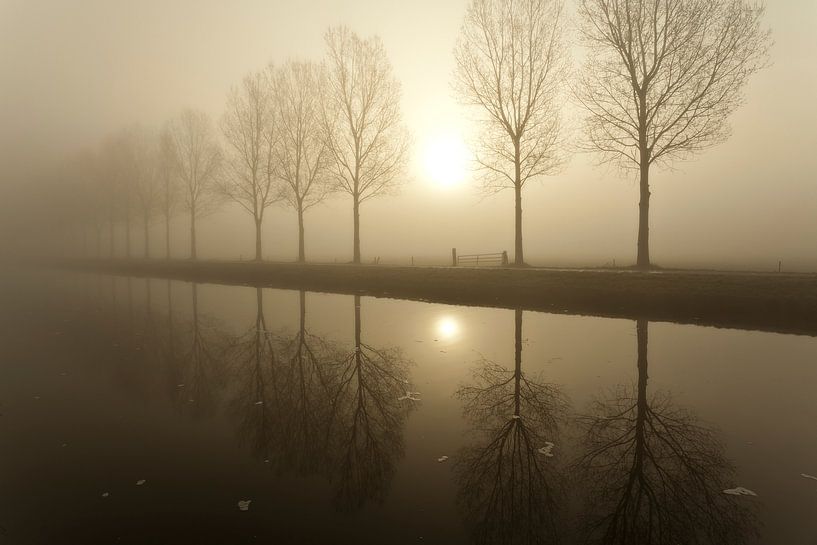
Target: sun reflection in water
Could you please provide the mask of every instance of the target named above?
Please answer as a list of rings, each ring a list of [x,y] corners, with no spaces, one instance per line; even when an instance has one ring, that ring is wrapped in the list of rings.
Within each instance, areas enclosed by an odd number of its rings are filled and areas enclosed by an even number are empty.
[[[454,340],[459,336],[460,330],[460,326],[457,320],[450,316],[442,316],[437,320],[435,329],[436,333],[440,340]]]

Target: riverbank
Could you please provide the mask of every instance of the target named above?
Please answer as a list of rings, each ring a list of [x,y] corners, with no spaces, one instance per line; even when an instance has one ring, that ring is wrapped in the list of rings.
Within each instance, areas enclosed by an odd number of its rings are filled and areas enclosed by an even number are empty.
[[[462,305],[525,309],[549,312],[695,324],[708,326],[750,329],[817,336],[817,275],[664,270],[658,271],[574,269],[434,267],[406,267],[381,265],[313,264],[170,260],[87,260],[58,261],[49,265],[62,268],[117,275],[162,277],[195,282],[255,286],[386,297]]]

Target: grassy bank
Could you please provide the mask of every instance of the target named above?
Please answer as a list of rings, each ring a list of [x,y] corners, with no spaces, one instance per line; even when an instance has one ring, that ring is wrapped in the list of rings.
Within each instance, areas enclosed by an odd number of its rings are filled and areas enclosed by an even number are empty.
[[[674,322],[813,335],[817,335],[817,274],[776,274],[694,271],[659,271],[653,272],[597,270],[514,268],[411,267],[334,264],[309,264],[166,260],[82,260],[58,263],[62,267],[120,275],[158,277],[208,283],[245,285],[388,297],[453,304],[523,309],[562,313]]]

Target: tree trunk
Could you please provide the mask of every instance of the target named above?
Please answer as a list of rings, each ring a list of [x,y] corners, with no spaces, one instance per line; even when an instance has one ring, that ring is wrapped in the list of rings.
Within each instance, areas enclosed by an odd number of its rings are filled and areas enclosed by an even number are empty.
[[[149,232],[149,219],[148,214],[146,211],[143,218],[144,230],[144,258],[149,260],[150,255]]]
[[[649,161],[642,152],[640,171],[640,181],[639,185],[640,189],[639,216],[637,251],[637,268],[646,269],[651,267],[649,245],[649,201],[650,197],[649,182]]]
[[[190,236],[191,242],[190,259],[194,260],[197,259],[196,242],[196,213],[195,208],[191,209]]]
[[[359,355],[361,344],[361,299],[359,295],[355,295],[354,298],[355,322],[354,324],[355,332],[355,343],[356,351]]]
[[[254,217],[255,227],[255,261],[262,261],[262,219],[258,217]]]
[[[514,395],[515,403],[515,415],[519,417],[521,408],[521,397],[522,351],[522,309],[518,307],[515,311],[515,369],[514,373],[515,383],[515,391]]]
[[[300,319],[299,328],[301,341],[302,343],[304,338],[305,332],[305,313],[306,309],[305,304],[305,291],[301,289],[299,293],[300,313]]]
[[[170,258],[170,216],[169,211],[166,210],[165,215],[165,231],[166,253],[166,259],[169,260]]]
[[[523,265],[524,261],[522,235],[522,209],[521,186],[517,184],[515,188],[515,265]]]
[[[515,200],[515,265],[523,265],[524,261],[522,235],[522,191],[521,168],[521,162],[520,151],[518,142],[514,142],[515,152],[515,180],[514,184]]]
[[[638,375],[636,417],[634,460],[634,469],[631,480],[637,475],[642,475],[645,458],[647,454],[646,447],[646,422],[648,406],[647,397],[647,387],[648,375],[647,370],[648,320],[638,319],[637,324],[637,344],[638,358],[637,363]]]
[[[128,210],[126,208],[125,219],[125,252],[126,258],[130,259],[131,255],[130,240],[131,236],[130,215]]]
[[[115,221],[111,217],[109,226],[110,228],[109,251],[109,256],[111,259],[115,257]]]
[[[353,212],[354,230],[353,235],[354,239],[353,242],[353,263],[358,264],[361,262],[359,222],[359,203],[357,195],[353,195]]]
[[[305,234],[304,226],[303,209],[302,204],[299,203],[298,210],[298,223],[299,237],[298,258],[298,262],[305,263],[305,240],[304,242]]]

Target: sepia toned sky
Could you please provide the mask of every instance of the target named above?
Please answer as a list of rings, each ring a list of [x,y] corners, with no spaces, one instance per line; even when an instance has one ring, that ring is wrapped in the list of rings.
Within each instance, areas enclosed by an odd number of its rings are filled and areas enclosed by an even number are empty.
[[[430,142],[451,137],[469,138],[471,112],[459,106],[452,92],[453,48],[465,10],[466,0],[245,1],[165,0],[0,0],[0,182],[8,188],[23,182],[46,161],[98,143],[105,134],[134,123],[157,127],[184,107],[202,108],[218,120],[228,89],[249,71],[292,58],[320,60],[324,51],[323,34],[328,25],[345,24],[362,35],[380,34],[402,87],[403,117],[413,136],[412,160],[401,195],[367,202],[362,209],[362,240],[364,261],[380,255],[386,261],[420,257],[445,259],[453,246],[466,253],[513,250],[513,193],[483,196],[471,175],[455,186],[441,187],[430,180],[423,161]],[[686,266],[776,268],[779,258],[790,268],[817,270],[817,20],[816,0],[767,0],[767,20],[773,31],[772,65],[749,82],[745,104],[732,119],[733,135],[726,143],[652,175],[652,255],[657,264]],[[528,185],[523,200],[526,259],[534,264],[601,265],[614,259],[620,264],[634,261],[637,223],[637,186],[633,175],[595,164],[593,155],[574,155],[561,173]],[[345,261],[351,256],[351,204],[339,195],[307,214],[307,255],[313,259]],[[231,207],[203,221],[199,237],[202,257],[249,257],[253,247],[251,219]],[[265,253],[271,258],[292,259],[297,251],[295,214],[283,208],[274,210],[265,228]],[[185,248],[184,218],[178,218],[177,249]],[[566,115],[572,120],[577,113],[566,105]]]

